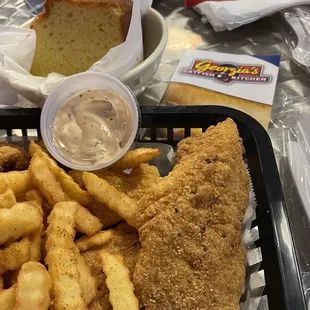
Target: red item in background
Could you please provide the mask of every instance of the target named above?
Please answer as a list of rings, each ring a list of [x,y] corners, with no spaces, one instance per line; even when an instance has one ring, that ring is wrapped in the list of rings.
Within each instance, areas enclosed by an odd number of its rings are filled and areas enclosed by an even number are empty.
[[[212,1],[216,1],[218,2],[223,1],[221,2],[226,1],[237,1],[235,0],[185,0],[185,7],[186,7],[190,8],[195,6],[203,2]]]

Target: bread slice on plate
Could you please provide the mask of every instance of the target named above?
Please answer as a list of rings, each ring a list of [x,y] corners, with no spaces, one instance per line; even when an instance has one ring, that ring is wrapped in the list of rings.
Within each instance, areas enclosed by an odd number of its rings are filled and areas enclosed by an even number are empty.
[[[35,30],[37,36],[36,47],[31,73],[38,76],[46,76],[50,73],[55,72],[68,76],[74,74],[85,71],[91,67],[94,63],[100,59],[112,48],[122,43],[126,38],[131,18],[132,0],[46,0],[44,12],[38,15],[31,25],[31,28]]]

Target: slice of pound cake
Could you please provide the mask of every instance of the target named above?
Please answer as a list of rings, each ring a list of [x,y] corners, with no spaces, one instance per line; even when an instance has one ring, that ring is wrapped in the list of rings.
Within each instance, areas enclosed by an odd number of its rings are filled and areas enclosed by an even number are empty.
[[[85,71],[91,67],[94,63],[100,59],[112,48],[122,43],[126,38],[131,18],[132,0],[46,0],[44,12],[38,15],[30,27],[35,30],[37,36],[36,47],[31,73],[38,76],[46,76],[50,73],[55,72],[68,76],[74,74]]]

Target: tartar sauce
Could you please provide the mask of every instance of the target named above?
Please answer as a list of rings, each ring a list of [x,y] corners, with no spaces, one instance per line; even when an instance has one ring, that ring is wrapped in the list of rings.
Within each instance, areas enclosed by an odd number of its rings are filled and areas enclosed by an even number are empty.
[[[132,111],[127,103],[122,97],[110,90],[91,89],[74,94],[69,98],[57,112],[53,127],[53,138],[54,146],[63,157],[74,164],[85,165],[91,165],[106,162],[114,158],[128,142],[133,129],[133,116]]]

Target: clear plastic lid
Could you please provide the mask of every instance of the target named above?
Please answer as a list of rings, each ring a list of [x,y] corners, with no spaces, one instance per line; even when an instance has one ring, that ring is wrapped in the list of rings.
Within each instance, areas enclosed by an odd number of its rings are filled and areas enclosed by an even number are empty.
[[[139,125],[139,110],[135,96],[124,84],[117,79],[107,74],[101,73],[84,72],[67,78],[52,90],[43,107],[41,115],[41,132],[44,143],[51,154],[56,160],[66,166],[77,170],[90,171],[104,168],[110,166],[122,157],[132,146],[135,141]]]

